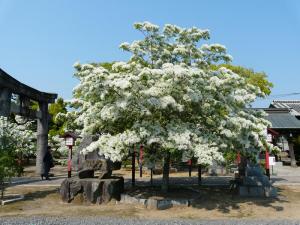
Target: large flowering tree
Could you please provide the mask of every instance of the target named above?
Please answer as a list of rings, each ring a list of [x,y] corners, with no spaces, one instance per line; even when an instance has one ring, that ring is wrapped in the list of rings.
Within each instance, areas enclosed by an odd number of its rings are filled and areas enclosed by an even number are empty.
[[[168,152],[179,151],[192,155],[198,159],[199,164],[210,164],[215,160],[222,160],[224,151],[235,150],[254,152],[261,150],[266,143],[265,138],[265,131],[268,123],[263,117],[263,112],[247,109],[257,96],[264,96],[260,89],[247,83],[244,78],[226,68],[211,69],[211,64],[227,63],[232,59],[226,52],[226,48],[219,44],[204,44],[200,42],[210,39],[209,31],[193,27],[188,29],[168,24],[162,29],[148,22],[134,24],[134,27],[144,35],[144,39],[130,43],[122,43],[120,48],[131,53],[131,57],[128,62],[115,62],[110,70],[96,64],[75,64],[76,71],[75,75],[80,81],[79,85],[74,89],[74,97],[81,110],[75,112],[79,115],[76,121],[84,127],[83,134],[102,134],[99,139],[84,150],[85,153],[100,148],[100,153],[114,161],[122,161],[134,144],[142,144],[149,149],[155,144],[164,155],[168,164]],[[164,174],[166,185],[168,180],[168,175]]]

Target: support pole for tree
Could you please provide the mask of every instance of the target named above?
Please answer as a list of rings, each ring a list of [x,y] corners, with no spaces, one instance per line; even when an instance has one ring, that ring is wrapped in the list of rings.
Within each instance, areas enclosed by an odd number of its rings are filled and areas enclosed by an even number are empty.
[[[139,164],[140,178],[142,178],[142,173],[143,159],[143,153],[144,153],[143,149],[143,145],[141,145],[140,148],[139,160]]]
[[[240,151],[237,152],[237,157],[236,162],[238,166],[241,162],[241,158]]]
[[[68,160],[68,178],[71,178],[72,170],[72,146],[67,146],[69,147]]]
[[[201,185],[202,181],[202,168],[201,164],[198,164],[198,185]]]
[[[189,175],[190,178],[192,174],[192,160],[191,159],[189,160],[188,161]]]
[[[167,191],[168,193],[169,183],[169,178],[170,162],[170,153],[168,152],[166,153],[165,154],[163,165],[163,172],[162,187],[162,191],[166,193]]]
[[[136,186],[135,185],[135,156],[136,158],[135,151],[135,147],[133,148],[132,157],[132,187]]]
[[[151,168],[150,171],[150,183],[152,187],[153,185],[153,168]]]
[[[265,162],[266,176],[268,176],[269,180],[270,178],[270,171],[269,158],[269,154],[268,149],[266,149],[265,156]]]

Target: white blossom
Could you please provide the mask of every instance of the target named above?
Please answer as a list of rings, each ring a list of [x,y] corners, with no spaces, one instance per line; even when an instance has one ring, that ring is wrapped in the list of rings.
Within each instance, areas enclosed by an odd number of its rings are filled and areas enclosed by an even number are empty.
[[[128,62],[115,62],[110,71],[98,65],[84,65],[76,64],[76,76],[80,83],[74,90],[74,98],[78,99],[81,106],[78,111],[78,117],[75,121],[84,127],[82,134],[102,134],[98,140],[83,150],[83,154],[99,148],[100,153],[114,161],[122,160],[136,144],[142,144],[149,148],[156,143],[162,151],[168,151],[175,150],[194,155],[201,164],[211,164],[215,160],[219,161],[223,160],[223,153],[228,150],[242,150],[256,152],[262,150],[266,144],[263,132],[269,125],[261,112],[246,109],[261,93],[259,89],[247,83],[244,78],[223,67],[213,71],[208,65],[220,62],[229,62],[231,58],[223,45],[215,44],[207,44],[199,45],[199,41],[209,39],[209,31],[196,28],[182,28],[167,24],[161,33],[159,27],[148,22],[134,24],[135,28],[143,32],[147,37],[143,40],[120,44],[122,49],[130,52],[132,56]]]

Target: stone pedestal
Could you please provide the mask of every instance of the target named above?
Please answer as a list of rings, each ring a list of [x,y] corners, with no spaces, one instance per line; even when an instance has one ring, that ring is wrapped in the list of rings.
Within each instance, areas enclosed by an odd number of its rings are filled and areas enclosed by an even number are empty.
[[[80,179],[77,177],[74,178],[68,178],[63,181],[61,185],[60,192],[62,200],[69,203],[73,201],[76,196],[81,196],[82,203],[83,202],[97,204],[107,203],[113,199],[115,199],[119,201],[124,190],[124,179],[121,177],[112,177],[108,179],[102,179],[92,178]]]
[[[277,189],[271,185],[271,184],[268,177],[263,174],[261,168],[257,166],[247,166],[245,173],[245,176],[241,179],[241,183],[238,188],[239,194],[240,196],[247,197],[276,197],[277,195]]]

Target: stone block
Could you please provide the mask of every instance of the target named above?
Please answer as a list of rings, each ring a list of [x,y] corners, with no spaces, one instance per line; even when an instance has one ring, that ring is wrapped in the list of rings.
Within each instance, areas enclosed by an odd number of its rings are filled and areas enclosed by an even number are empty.
[[[257,176],[248,176],[244,177],[242,182],[244,186],[271,186],[269,179],[267,176],[264,175],[259,177]]]
[[[246,176],[251,176],[249,177],[254,176],[259,177],[264,176],[264,175],[260,167],[258,166],[247,166],[246,169]]]
[[[239,195],[243,197],[263,197],[265,196],[264,192],[264,188],[263,187],[259,187],[243,186],[239,186]]]
[[[269,186],[271,187],[265,187],[264,189],[265,193],[265,197],[272,198],[278,197],[277,196],[277,188],[275,187]]]
[[[86,179],[72,178],[68,178],[63,181],[61,185],[60,191],[61,197],[64,202],[69,202],[73,201],[75,197],[79,194],[83,194],[83,201],[91,203],[99,203],[99,204],[108,202],[112,199],[120,200],[121,195],[124,191],[124,179],[119,177],[112,177],[114,178],[107,179],[85,178]]]
[[[84,170],[80,170],[78,173],[78,177],[81,179],[90,178],[94,178],[94,170],[88,169],[82,169]]]
[[[100,197],[100,203],[108,203],[111,199],[115,199],[119,201],[120,201],[121,195],[124,191],[124,178],[122,177],[114,177],[116,178],[104,179],[100,180],[102,184],[102,193]]]
[[[109,179],[111,177],[112,173],[112,171],[110,170],[108,171],[100,171],[99,176],[98,178],[101,179]]]
[[[171,208],[173,205],[171,201],[172,200],[167,200],[151,199],[151,198],[147,200],[147,208],[150,209],[163,210]]]

